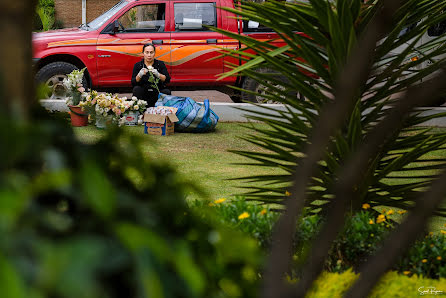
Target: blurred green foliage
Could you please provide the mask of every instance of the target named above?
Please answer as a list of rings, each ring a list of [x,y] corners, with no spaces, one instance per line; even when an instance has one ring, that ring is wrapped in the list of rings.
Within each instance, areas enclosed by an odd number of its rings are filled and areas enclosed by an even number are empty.
[[[0,165],[0,285],[3,297],[93,297],[255,297],[258,275],[262,259],[255,241],[237,232],[215,226],[194,215],[185,203],[183,194],[187,187],[178,177],[174,168],[165,162],[152,159],[141,151],[139,137],[126,135],[118,128],[110,129],[104,138],[91,146],[77,141],[66,119],[59,119],[36,107],[30,122],[19,121],[4,110],[0,111],[0,151],[3,161]]]

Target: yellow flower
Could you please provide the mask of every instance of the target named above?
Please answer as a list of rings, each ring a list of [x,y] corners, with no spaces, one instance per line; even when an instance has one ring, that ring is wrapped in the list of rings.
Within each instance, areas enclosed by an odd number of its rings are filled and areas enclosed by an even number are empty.
[[[221,199],[216,199],[218,200],[214,201],[215,204],[219,204],[224,202],[225,201],[227,200],[224,198],[219,198]]]
[[[387,211],[387,215],[391,215],[395,213],[394,212],[391,208],[391,210]]]
[[[436,259],[440,261],[442,260],[442,257],[441,256],[437,256],[437,258]]]
[[[367,203],[366,203],[362,205],[362,208],[365,209],[369,209],[370,207],[371,206]]]
[[[215,205],[213,202],[211,202],[207,205],[211,207]]]
[[[243,213],[239,215],[238,219],[240,220],[250,217],[249,213],[245,212],[243,212]]]
[[[265,209],[261,210],[260,213],[261,215],[265,215],[267,212],[267,210]]]
[[[291,193],[287,191],[285,191],[285,196],[291,196]]]
[[[423,259],[422,262],[423,263],[427,263],[427,259]]]
[[[374,224],[374,223],[373,219],[370,219],[369,222],[369,224]]]
[[[445,230],[441,230],[439,231],[443,234],[446,234],[446,231]]]
[[[385,215],[381,214],[377,217],[376,222],[377,223],[381,223],[385,221],[386,221]]]
[[[398,213],[400,214],[404,214],[408,212],[405,210],[399,210]]]
[[[408,271],[404,271],[403,273],[404,275],[408,275],[412,272]]]
[[[433,248],[434,246],[434,244],[430,244],[430,247]]]

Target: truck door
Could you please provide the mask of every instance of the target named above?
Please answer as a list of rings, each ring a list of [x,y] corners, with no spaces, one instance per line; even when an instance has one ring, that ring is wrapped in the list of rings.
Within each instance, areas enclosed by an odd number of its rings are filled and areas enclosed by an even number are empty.
[[[134,6],[113,18],[110,23],[102,32],[98,37],[97,52],[98,82],[102,86],[127,87],[131,86],[131,77],[134,64],[138,61],[142,59],[142,46],[147,43],[153,43],[156,47],[156,59],[166,61],[170,61],[170,33],[165,30],[169,22],[167,7],[167,1],[161,1],[159,2],[150,2],[150,4],[139,4],[137,1]],[[118,32],[113,32],[116,23],[119,27]],[[170,71],[168,63],[166,63],[169,73]]]
[[[176,85],[187,85],[202,84],[207,82],[214,84],[218,74],[223,73],[223,58],[216,59],[211,61],[209,59],[214,58],[220,55],[218,47],[219,41],[222,37],[222,34],[211,31],[207,26],[217,26],[221,21],[217,12],[216,2],[201,0],[190,2],[172,2],[174,17],[175,30],[171,34],[171,71],[172,83]]]

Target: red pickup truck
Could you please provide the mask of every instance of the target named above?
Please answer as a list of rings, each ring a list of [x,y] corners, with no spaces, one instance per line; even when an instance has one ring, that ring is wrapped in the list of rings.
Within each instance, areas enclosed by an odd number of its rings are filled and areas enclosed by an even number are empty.
[[[36,70],[36,80],[47,84],[51,89],[50,98],[62,98],[66,94],[61,80],[72,70],[86,67],[85,84],[92,89],[127,88],[131,86],[131,75],[134,63],[141,59],[142,44],[150,42],[157,46],[156,58],[165,62],[171,77],[170,87],[210,88],[225,91],[233,90],[224,86],[231,85],[258,92],[258,96],[241,93],[241,99],[262,102],[261,91],[262,86],[249,78],[228,77],[222,80],[216,80],[218,75],[228,70],[225,66],[225,62],[240,63],[236,59],[228,57],[209,60],[220,55],[219,48],[236,49],[242,46],[238,41],[211,30],[207,26],[213,26],[230,31],[248,35],[263,40],[270,40],[278,37],[276,33],[256,22],[237,20],[233,14],[218,7],[234,7],[233,0],[122,0],[112,8],[91,22],[74,28],[43,32],[33,34],[33,57]]]

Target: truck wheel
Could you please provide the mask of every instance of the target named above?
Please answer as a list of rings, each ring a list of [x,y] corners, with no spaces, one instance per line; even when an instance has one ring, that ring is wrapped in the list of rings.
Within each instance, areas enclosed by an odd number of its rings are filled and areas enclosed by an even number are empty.
[[[246,77],[242,85],[242,89],[249,91],[255,92],[256,95],[241,91],[241,101],[247,101],[257,103],[281,103],[279,99],[278,101],[272,100],[266,100],[265,96],[268,92],[269,87],[266,86],[249,77]],[[298,99],[298,92],[292,91],[290,95]],[[269,71],[265,69],[258,69],[259,72],[267,73]],[[276,87],[284,91],[284,86],[277,85]],[[287,80],[284,77],[283,80]]]
[[[67,90],[63,84],[63,79],[67,78],[67,74],[79,68],[74,65],[70,63],[64,62],[53,62],[46,65],[39,70],[36,75],[36,82],[39,84],[43,83],[48,87],[48,91],[45,98],[54,99],[64,99],[67,95]],[[88,86],[87,81],[84,74],[82,84],[86,90]]]

